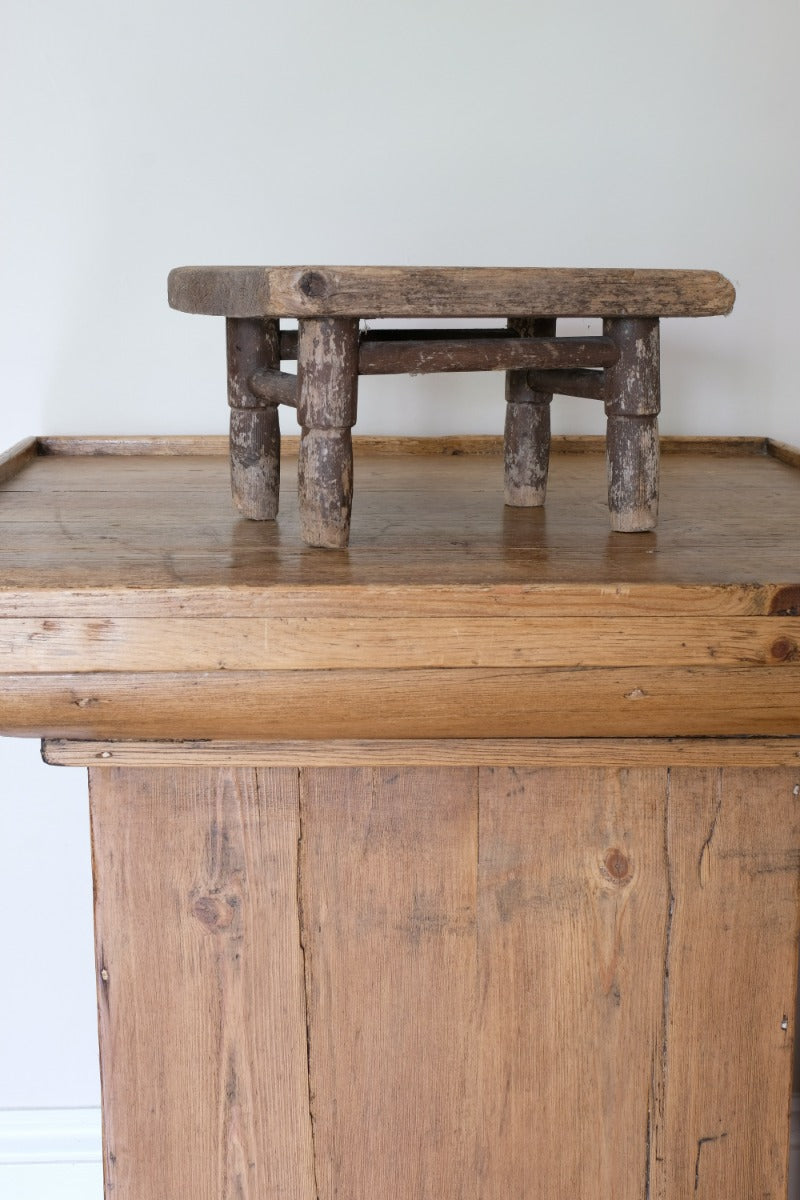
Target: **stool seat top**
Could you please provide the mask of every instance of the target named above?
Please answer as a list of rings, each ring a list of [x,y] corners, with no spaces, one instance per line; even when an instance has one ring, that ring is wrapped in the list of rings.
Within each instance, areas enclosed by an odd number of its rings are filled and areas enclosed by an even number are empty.
[[[241,318],[250,317],[440,317],[444,318],[545,316],[560,317],[694,317],[726,314],[732,309],[736,293],[732,284],[717,272],[702,270],[646,269],[364,266],[183,266],[170,271],[168,288],[170,306],[183,312]]]

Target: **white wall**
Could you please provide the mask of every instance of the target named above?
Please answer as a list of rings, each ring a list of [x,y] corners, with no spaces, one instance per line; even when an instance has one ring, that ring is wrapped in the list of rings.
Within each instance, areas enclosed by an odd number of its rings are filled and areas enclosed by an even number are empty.
[[[796,68],[800,10],[794,0],[670,0],[666,4],[449,0],[368,5],[352,0],[231,0],[224,4],[183,0],[5,0],[3,127],[0,441],[6,445],[31,432],[223,432],[226,420],[222,321],[173,314],[164,299],[167,269],[183,262],[368,262],[711,267],[737,284],[738,302],[730,319],[664,323],[664,431],[768,434],[800,443],[800,410],[791,383],[800,200]],[[11,929],[0,1008],[0,1106],[93,1104],[97,1097],[89,940],[89,870],[83,774],[40,767],[35,744],[0,743],[0,799],[7,861],[18,876],[7,898]],[[501,379],[478,377],[364,380],[359,430],[419,433],[500,431],[503,417]],[[554,416],[560,430],[599,431],[599,405],[562,399]]]

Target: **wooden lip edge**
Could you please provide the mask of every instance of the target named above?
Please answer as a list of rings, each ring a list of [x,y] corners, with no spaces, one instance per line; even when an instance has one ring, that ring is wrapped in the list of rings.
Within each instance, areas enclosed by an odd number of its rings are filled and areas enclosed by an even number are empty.
[[[683,738],[491,739],[292,741],[265,743],[197,741],[121,741],[42,739],[41,757],[48,766],[223,766],[233,764],[259,766],[392,766],[396,765],[533,766],[599,765],[624,767],[644,764],[679,765],[800,766],[800,737],[755,738]]]
[[[11,474],[16,473],[31,457],[86,457],[121,456],[195,457],[228,456],[228,438],[224,435],[108,435],[86,436],[55,435],[28,439],[10,450],[0,458],[0,480],[11,476],[1,474],[3,461],[10,460],[17,464]],[[355,435],[352,440],[356,455],[441,457],[476,456],[501,456],[503,449],[502,434],[426,437],[378,435]],[[770,456],[796,467],[800,467],[800,450],[782,442],[756,435],[708,436],[667,435],[661,438],[661,452],[666,455]],[[565,434],[552,437],[552,451],[557,454],[599,454],[605,451],[605,438],[601,435],[577,435]],[[298,435],[283,435],[282,448],[288,456],[297,456],[300,440]]]
[[[30,437],[21,440],[0,455],[0,483],[14,477],[26,464],[34,459],[40,453],[39,446],[39,439],[35,437]]]
[[[800,448],[794,446],[788,443],[770,438],[765,438],[766,451],[768,455],[794,468],[800,468]]]

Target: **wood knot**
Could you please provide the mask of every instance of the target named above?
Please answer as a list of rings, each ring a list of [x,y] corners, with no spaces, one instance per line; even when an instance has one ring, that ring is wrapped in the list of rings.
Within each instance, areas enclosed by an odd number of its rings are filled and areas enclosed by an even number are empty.
[[[614,847],[606,852],[603,862],[604,874],[613,882],[620,885],[628,883],[632,877],[632,867],[629,859],[621,849]]]
[[[327,282],[325,278],[321,273],[313,271],[307,271],[300,277],[298,286],[300,291],[307,297],[311,299],[323,299],[327,294]]]
[[[800,616],[800,585],[788,585],[778,589],[772,598],[769,608],[769,615],[782,616]]]
[[[232,923],[239,905],[238,897],[232,896],[203,895],[196,898],[192,904],[192,913],[211,933],[228,929]]]
[[[798,649],[797,643],[790,638],[786,637],[778,637],[770,648],[770,653],[773,659],[777,661],[787,661],[794,660],[797,656]]]

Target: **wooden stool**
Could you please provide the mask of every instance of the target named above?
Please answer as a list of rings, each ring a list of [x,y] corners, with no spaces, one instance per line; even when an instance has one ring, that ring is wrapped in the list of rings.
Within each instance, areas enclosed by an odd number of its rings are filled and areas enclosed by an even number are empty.
[[[299,483],[302,538],[310,545],[335,548],[348,545],[353,485],[351,430],[356,422],[358,375],[493,370],[506,371],[505,503],[514,506],[541,506],[545,501],[550,443],[550,403],[554,393],[603,400],[607,417],[608,499],[612,531],[633,532],[653,529],[657,520],[659,481],[658,414],[660,410],[659,318],[722,315],[732,310],[734,287],[720,274],[704,271],[492,268],[344,267],[181,267],[169,273],[169,304],[180,311],[226,316],[232,491],[239,512],[254,520],[274,519],[278,510],[280,463],[279,404],[295,407],[302,430]],[[360,333],[361,318],[506,318],[508,329],[388,330]],[[556,337],[557,317],[603,317],[604,331],[601,337]],[[281,317],[299,319],[299,333],[280,331]],[[280,371],[280,361],[297,358],[297,376]]]

